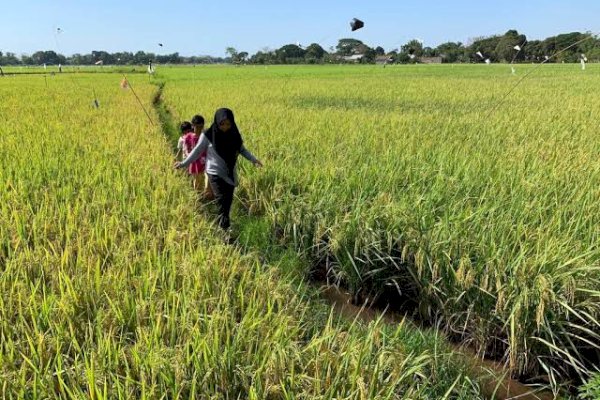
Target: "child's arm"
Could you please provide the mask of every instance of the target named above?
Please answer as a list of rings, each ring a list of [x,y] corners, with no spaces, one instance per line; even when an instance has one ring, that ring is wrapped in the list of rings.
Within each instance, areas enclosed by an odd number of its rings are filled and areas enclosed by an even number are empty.
[[[205,152],[208,147],[209,142],[206,136],[203,133],[200,137],[198,142],[194,149],[190,152],[185,160],[181,162],[176,164],[176,168],[184,168],[188,166],[199,158],[203,152]]]
[[[245,158],[251,162],[256,166],[260,166],[264,165],[247,149],[242,143],[242,145],[240,149],[240,154]]]

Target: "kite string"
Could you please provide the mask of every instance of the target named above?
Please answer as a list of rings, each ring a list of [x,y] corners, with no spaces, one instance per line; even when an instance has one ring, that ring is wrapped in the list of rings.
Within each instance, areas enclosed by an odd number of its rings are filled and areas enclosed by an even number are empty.
[[[519,49],[518,51],[513,58],[510,64],[512,66],[523,49],[524,47],[528,42],[529,41],[525,40],[522,45],[519,45]]]
[[[126,81],[127,81],[128,85],[135,97],[137,101],[143,110],[147,117],[151,125],[154,126],[154,122],[153,121],[140,99],[136,93],[133,87],[128,79],[124,73],[123,76]]]
[[[591,34],[584,38],[555,53],[549,57],[539,64],[534,68],[529,71],[514,84],[506,94],[502,96],[500,100],[495,104],[485,116],[486,121],[490,117],[492,113],[496,111],[523,81],[534,72],[536,71],[545,64],[552,59],[574,47],[594,37],[595,35]]]

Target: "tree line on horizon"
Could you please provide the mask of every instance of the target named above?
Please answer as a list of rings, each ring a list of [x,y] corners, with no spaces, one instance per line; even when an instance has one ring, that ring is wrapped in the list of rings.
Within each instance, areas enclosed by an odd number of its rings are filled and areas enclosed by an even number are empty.
[[[0,52],[0,65],[93,65],[100,62],[109,65],[139,65],[151,62],[161,64],[207,64],[222,63],[245,64],[316,64],[350,62],[372,63],[383,60],[388,63],[418,63],[425,57],[439,57],[443,63],[478,63],[488,59],[492,62],[533,62],[542,61],[560,51],[581,41],[578,45],[574,46],[552,58],[547,62],[578,62],[584,53],[589,61],[600,61],[600,39],[589,33],[576,32],[561,34],[544,39],[528,41],[526,36],[515,30],[509,30],[505,34],[476,38],[465,44],[458,42],[447,42],[434,47],[425,46],[421,41],[414,39],[396,49],[386,50],[380,46],[371,47],[359,40],[351,38],[340,39],[337,45],[326,50],[319,44],[313,43],[305,47],[299,44],[287,44],[277,49],[263,49],[252,55],[244,51],[238,51],[233,46],[226,49],[227,57],[200,56],[182,57],[178,52],[162,55],[140,51],[111,53],[104,51],[93,51],[88,54],[74,54],[68,57],[51,50],[47,51],[38,51],[30,55],[17,55],[9,52],[5,53]],[[522,51],[515,50],[517,45]]]

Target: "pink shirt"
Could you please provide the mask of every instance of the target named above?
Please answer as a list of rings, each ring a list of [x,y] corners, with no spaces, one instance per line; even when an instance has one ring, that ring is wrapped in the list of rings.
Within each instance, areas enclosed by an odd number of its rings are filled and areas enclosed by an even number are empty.
[[[189,169],[188,168],[190,174],[196,174],[205,172],[206,162],[206,151],[204,151],[197,160],[190,164]],[[184,151],[188,154],[191,152],[198,142],[199,137],[193,132],[189,132],[183,137],[184,147]]]

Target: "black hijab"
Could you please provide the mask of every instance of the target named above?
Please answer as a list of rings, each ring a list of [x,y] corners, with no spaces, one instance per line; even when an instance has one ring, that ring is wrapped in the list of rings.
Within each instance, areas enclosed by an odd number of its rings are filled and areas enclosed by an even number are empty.
[[[230,109],[222,108],[216,111],[213,123],[205,133],[207,138],[217,153],[225,162],[228,168],[228,176],[233,179],[233,171],[243,142],[235,121],[233,113]],[[226,132],[219,131],[219,124],[227,118],[231,123],[231,128]]]

